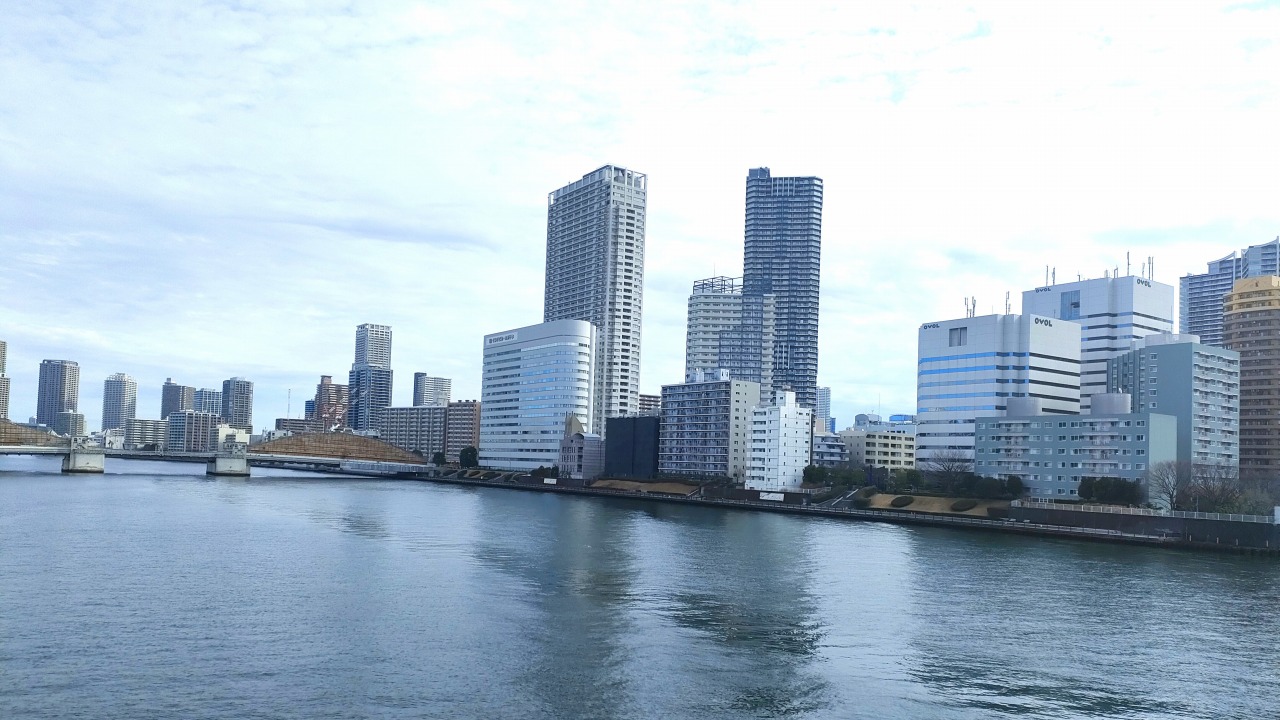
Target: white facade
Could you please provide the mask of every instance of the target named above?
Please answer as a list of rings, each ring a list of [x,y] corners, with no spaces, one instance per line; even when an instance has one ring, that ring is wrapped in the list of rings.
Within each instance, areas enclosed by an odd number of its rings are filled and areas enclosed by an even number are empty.
[[[435,377],[420,372],[414,374],[413,395],[413,406],[447,406],[451,399],[451,378]]]
[[[166,452],[211,452],[216,450],[218,441],[218,430],[222,423],[221,414],[191,411],[172,413],[167,420],[167,429]]]
[[[220,416],[223,410],[222,401],[222,392],[218,390],[203,388],[194,391],[193,396],[193,404],[191,410],[200,413],[212,413]]]
[[[1081,411],[1089,410],[1091,395],[1107,391],[1107,360],[1128,351],[1132,340],[1152,334],[1173,332],[1174,290],[1172,286],[1142,277],[1124,276],[1099,278],[1041,287],[1022,293],[1022,313],[1075,322],[1080,325],[1080,379]]]
[[[548,202],[544,308],[544,322],[574,320],[590,322],[598,332],[594,371],[592,416],[603,431],[604,418],[637,414],[639,410],[639,394],[647,189],[647,179],[644,174],[609,164],[549,194]]]
[[[363,364],[385,369],[390,369],[390,361],[392,345],[392,330],[390,326],[365,323],[357,326],[354,360],[353,364],[359,365]]]
[[[123,373],[116,373],[107,377],[104,383],[102,418],[102,429],[124,429],[128,421],[136,418],[137,402],[137,382],[130,376]]]
[[[753,410],[751,428],[751,452],[745,487],[750,490],[773,491],[798,491],[803,480],[803,470],[810,464],[813,411],[799,406],[793,391],[774,391],[772,404],[759,406]]]
[[[168,424],[166,420],[132,419],[126,423],[124,438],[124,449],[134,450],[150,448],[160,451],[166,450]]]
[[[716,277],[695,281],[688,303],[685,374],[699,370],[727,369],[733,379],[759,383],[766,393],[772,391],[776,327],[775,296],[771,294],[744,297],[739,278]]]
[[[562,320],[486,335],[484,339],[479,458],[481,466],[509,470],[533,470],[540,466],[551,467],[557,464],[566,415],[573,413],[589,432],[593,423],[593,383],[597,334],[592,323],[578,320]]]
[[[1003,415],[1011,398],[1031,398],[1039,400],[1046,413],[1071,414],[1079,413],[1080,326],[1076,323],[1035,315],[991,315],[922,324],[918,336],[917,407],[917,464],[924,464],[937,455],[958,455],[973,460],[976,417]]]
[[[694,371],[686,375],[686,383],[663,385],[660,418],[658,465],[659,473],[700,477],[729,477],[739,480],[745,477],[750,458],[752,410],[761,402],[761,388],[758,383],[732,379],[729,371],[720,369],[712,371]]]

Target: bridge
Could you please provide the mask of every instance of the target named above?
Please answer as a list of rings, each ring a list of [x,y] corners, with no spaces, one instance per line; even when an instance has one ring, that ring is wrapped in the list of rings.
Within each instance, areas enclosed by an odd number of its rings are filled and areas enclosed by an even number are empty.
[[[207,475],[248,477],[253,466],[372,476],[413,476],[431,467],[423,458],[377,439],[344,433],[308,433],[289,436],[251,446],[232,443],[211,452],[158,452],[104,449],[88,442],[86,438],[67,438],[0,420],[0,455],[59,455],[63,457],[62,470],[66,473],[103,473],[107,458],[179,462],[204,462]]]

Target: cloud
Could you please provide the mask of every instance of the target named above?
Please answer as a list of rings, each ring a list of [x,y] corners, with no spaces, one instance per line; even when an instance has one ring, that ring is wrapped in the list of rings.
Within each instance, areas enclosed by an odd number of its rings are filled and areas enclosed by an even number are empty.
[[[257,380],[256,425],[284,414],[290,387],[295,414],[321,373],[345,378],[356,323],[381,322],[395,327],[396,401],[405,403],[414,370],[451,376],[457,396],[478,396],[481,335],[541,320],[546,193],[610,162],[650,175],[642,387],[647,393],[682,377],[685,298],[695,278],[740,273],[746,169],[769,165],[776,175],[820,175],[825,181],[821,371],[842,421],[879,405],[888,413],[914,407],[915,330],[921,322],[957,316],[970,295],[985,309],[1042,282],[1046,264],[1066,277],[1124,265],[1124,253],[1157,256],[1157,279],[1169,282],[1243,246],[1277,236],[1274,122],[1280,50],[1268,33],[1280,11],[1274,4],[1227,5],[1147,3],[1058,7],[1007,2],[907,6],[900,3],[588,3],[440,2],[173,5],[129,2],[24,5],[10,11],[0,32],[0,337],[9,341],[14,417],[34,412],[36,368],[45,356],[82,363],[82,406],[95,427],[102,377],[121,370],[139,378],[143,413],[155,414],[164,377],[205,387],[237,374]]]

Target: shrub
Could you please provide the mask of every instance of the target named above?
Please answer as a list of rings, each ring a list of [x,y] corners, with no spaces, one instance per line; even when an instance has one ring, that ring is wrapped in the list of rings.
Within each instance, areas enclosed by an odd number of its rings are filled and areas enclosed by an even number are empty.
[[[859,509],[866,509],[870,508],[871,504],[870,499],[865,497],[861,498],[855,497],[852,503],[852,507]]]
[[[911,504],[915,498],[910,495],[902,495],[894,498],[890,503],[891,506],[895,508],[902,508]]]
[[[970,510],[977,506],[977,502],[972,499],[961,499],[951,503],[950,510],[954,512],[962,512]]]
[[[860,489],[853,495],[854,499],[869,499],[878,493],[878,489],[874,486],[868,486]]]

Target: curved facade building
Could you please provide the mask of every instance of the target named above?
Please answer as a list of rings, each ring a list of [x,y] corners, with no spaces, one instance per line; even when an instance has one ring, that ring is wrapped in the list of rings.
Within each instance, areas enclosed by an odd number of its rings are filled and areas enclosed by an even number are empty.
[[[510,470],[531,470],[540,466],[549,467],[557,464],[567,415],[574,415],[588,432],[593,426],[593,384],[597,335],[593,323],[576,320],[560,320],[487,335],[484,339],[479,451],[480,466]]]

